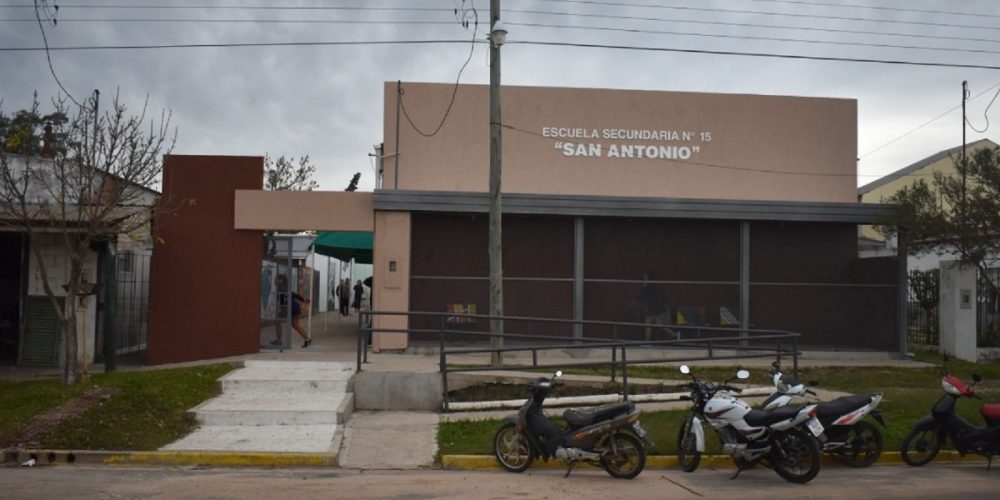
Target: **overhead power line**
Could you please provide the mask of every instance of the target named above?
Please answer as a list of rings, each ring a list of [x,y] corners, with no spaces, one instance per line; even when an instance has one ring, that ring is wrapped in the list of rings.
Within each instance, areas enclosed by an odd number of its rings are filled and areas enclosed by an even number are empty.
[[[64,47],[49,47],[48,50],[53,51],[109,50],[144,50],[167,49],[214,48],[265,47],[323,46],[350,46],[373,45],[404,45],[427,44],[468,44],[470,40],[459,40],[406,40],[334,41],[312,42],[264,42],[230,43],[178,44],[121,45],[68,46]],[[0,52],[39,51],[45,51],[45,47],[0,47]],[[478,41],[474,43],[486,43]]]
[[[865,158],[912,134],[951,113],[961,108],[961,103],[938,115],[893,139],[879,146],[860,156],[859,159]],[[1000,87],[1000,81],[981,92],[970,98],[969,101],[974,100],[986,94],[995,88]],[[987,105],[987,110],[990,108]]]
[[[1000,15],[995,15],[975,13],[938,10],[930,10],[895,7],[875,6],[863,4],[816,2],[801,0],[745,0],[752,2],[800,5],[811,7],[854,8],[880,11],[897,12],[904,12],[979,17],[1000,18]],[[574,4],[580,4],[621,7],[626,6],[648,8],[659,8],[659,5],[623,2],[613,2],[590,0],[536,0],[543,2]]]
[[[771,41],[785,43],[801,43],[805,44],[917,50],[990,54],[1000,54],[1000,51],[980,49],[940,47],[864,42],[854,42],[783,37],[717,34],[695,32],[595,26],[567,25],[559,24],[520,22],[510,21],[507,25],[531,28],[569,29],[578,30],[605,31],[626,33],[683,36],[741,40]],[[109,18],[95,19],[60,19],[61,22],[129,22],[184,23],[250,23],[273,24],[333,24],[356,25],[441,25],[454,26],[454,21],[400,20],[395,21],[316,19],[228,19],[156,18]],[[34,22],[36,19],[0,19],[0,22]],[[999,43],[1000,40],[978,40]]]
[[[507,44],[516,44],[559,47],[592,48],[660,52],[668,52],[753,57],[838,62],[870,63],[879,64],[958,68],[1000,70],[1000,66],[926,61],[913,61],[894,59],[855,58],[756,52],[727,51],[717,50],[664,47],[578,43],[568,42],[538,41],[514,41],[508,40]]]
[[[263,5],[229,5],[207,4],[172,5],[112,4],[81,4],[71,6],[75,9],[110,9],[121,10],[130,9],[153,10],[245,10],[268,11],[340,11],[385,12],[454,12],[453,8],[421,7],[341,6],[285,6]],[[762,16],[849,21],[872,23],[884,23],[902,25],[926,26],[1000,31],[1000,26],[972,25],[930,21],[919,21],[884,19],[872,19],[863,17],[811,14],[703,7],[618,3],[604,2],[607,6],[624,7],[640,7],[653,9],[721,14],[745,14]],[[600,17],[610,19],[637,19],[633,16],[620,16],[605,14],[591,14],[523,9],[504,9],[504,14],[519,13],[581,17]],[[584,0],[542,0],[551,2],[558,1],[565,3],[584,3]],[[7,4],[0,7],[17,8],[29,7],[27,4]],[[597,5],[601,2],[589,2]]]
[[[935,67],[1000,70],[1000,66],[994,65],[954,63],[948,62],[917,61],[893,59],[856,58],[758,52],[748,52],[684,48],[564,42],[521,40],[509,40],[507,44],[579,48],[594,48],[618,50],[683,53],[804,60],[884,64]],[[65,46],[58,47],[0,47],[0,52],[61,51],[104,50],[140,50],[202,48],[271,47],[391,45],[438,44],[466,44],[469,40],[376,40],[364,41],[349,41],[295,42],[259,42],[237,43],[120,45]],[[480,40],[472,43],[487,43]]]
[[[780,12],[702,7],[667,5],[631,4],[624,3],[616,4],[606,3],[618,7],[625,6],[664,10],[732,14],[746,14],[764,16],[848,21],[895,24],[906,25],[944,27],[970,29],[980,29],[1000,31],[1000,27],[995,26],[973,25],[926,21],[917,21],[886,19],[873,19],[861,17]],[[516,12],[563,15],[582,16],[586,14],[568,13],[559,13],[529,10],[505,9],[505,12]],[[617,16],[600,14],[587,14],[591,16],[614,18]],[[583,3],[583,0],[579,0],[574,3]],[[561,0],[568,3],[573,0]],[[557,0],[540,0],[544,1],[559,1]]]
[[[926,50],[933,51],[979,53],[988,54],[1000,54],[1000,51],[995,51],[979,49],[968,49],[889,44],[865,42],[853,42],[818,40],[798,38],[714,34],[706,33],[676,31],[590,26],[559,25],[540,23],[531,23],[509,22],[507,24],[512,26],[535,27],[561,29],[572,29],[650,34],[714,38],[744,40],[771,41],[789,43],[799,43],[823,45],[848,46],[913,50]]]

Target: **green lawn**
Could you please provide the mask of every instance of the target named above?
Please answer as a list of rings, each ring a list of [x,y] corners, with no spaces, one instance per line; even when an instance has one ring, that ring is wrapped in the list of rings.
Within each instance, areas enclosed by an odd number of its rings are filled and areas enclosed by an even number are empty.
[[[43,438],[40,444],[41,448],[60,449],[110,450],[154,450],[187,434],[194,428],[195,422],[186,415],[188,410],[216,394],[216,380],[234,368],[229,363],[203,366],[158,370],[121,372],[94,375],[89,383],[64,386],[55,381],[0,382],[0,443],[5,443],[14,438],[33,417],[74,398],[95,387],[113,387],[120,391],[107,401],[91,408],[83,415],[62,422]]]
[[[845,392],[883,392],[884,396],[878,409],[884,416],[888,427],[882,429],[885,440],[885,450],[896,451],[913,422],[929,413],[932,406],[943,393],[940,384],[940,368],[850,367],[801,368],[799,377],[803,381],[820,381],[818,387]],[[499,426],[499,420],[442,423],[439,429],[439,451],[440,455],[461,454],[491,454],[493,434]],[[677,430],[685,411],[658,411],[643,414],[641,421],[656,443],[651,454],[675,454]],[[974,364],[952,359],[948,364],[949,371],[971,384],[971,373],[979,373],[984,379],[976,391],[988,402],[1000,402],[1000,363]],[[682,377],[676,367],[637,366],[630,368],[630,377],[676,380]],[[739,367],[711,367],[707,368],[693,368],[693,373],[700,378],[718,381],[731,377]],[[981,401],[962,398],[958,404],[959,414],[977,424],[983,423],[978,411]],[[751,383],[766,385],[771,383],[765,368],[751,368]],[[941,359],[931,355],[919,355],[918,360],[939,364]],[[718,451],[717,439],[709,438],[710,453]],[[594,374],[602,370],[573,371]]]

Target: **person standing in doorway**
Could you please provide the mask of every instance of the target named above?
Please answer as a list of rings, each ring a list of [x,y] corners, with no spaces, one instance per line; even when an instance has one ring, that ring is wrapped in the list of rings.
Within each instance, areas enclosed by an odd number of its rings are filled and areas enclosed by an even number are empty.
[[[337,295],[339,302],[339,309],[341,314],[345,316],[349,315],[349,306],[351,293],[350,278],[344,278],[338,286],[337,289]]]

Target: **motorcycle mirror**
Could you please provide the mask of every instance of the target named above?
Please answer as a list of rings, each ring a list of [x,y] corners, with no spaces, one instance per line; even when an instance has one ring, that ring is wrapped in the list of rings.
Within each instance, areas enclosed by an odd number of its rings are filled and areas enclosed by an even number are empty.
[[[555,373],[555,378],[561,377],[563,374],[564,373],[560,370],[557,370]]]
[[[750,373],[747,370],[743,369],[744,370],[739,370],[736,375],[738,379],[747,379],[750,377]]]
[[[686,365],[681,365],[680,368],[680,372],[683,374],[689,374],[690,372],[690,368]]]
[[[972,380],[973,378],[974,382],[978,383],[982,381],[982,377],[978,374],[977,373],[973,373],[972,376]]]
[[[780,369],[780,363],[777,361],[775,361],[771,363],[771,365],[772,367],[777,370]]]

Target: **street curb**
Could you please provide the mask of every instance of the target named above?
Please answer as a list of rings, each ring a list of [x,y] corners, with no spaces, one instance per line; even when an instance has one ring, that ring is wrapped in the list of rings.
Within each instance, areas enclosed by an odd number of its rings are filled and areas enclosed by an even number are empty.
[[[493,455],[445,455],[441,457],[442,468],[449,470],[502,470]],[[986,458],[976,455],[968,455],[963,457],[956,451],[941,450],[931,463],[950,463],[985,462]],[[677,457],[673,455],[651,455],[646,458],[646,468],[653,469],[676,469],[680,468]],[[702,455],[699,467],[716,468],[736,468],[729,455]],[[875,465],[896,465],[904,463],[901,458],[900,452],[883,452]],[[532,463],[532,468],[566,468],[565,464],[560,461],[554,460],[547,462],[537,459]],[[823,455],[823,464],[842,464],[837,457],[829,455]]]
[[[200,451],[100,451],[78,450],[28,450],[14,449],[4,451],[3,465],[8,466],[22,465],[34,459],[33,465],[62,465],[66,464],[111,465],[193,466],[230,467],[293,467],[338,466],[338,457],[335,453],[240,452]]]

